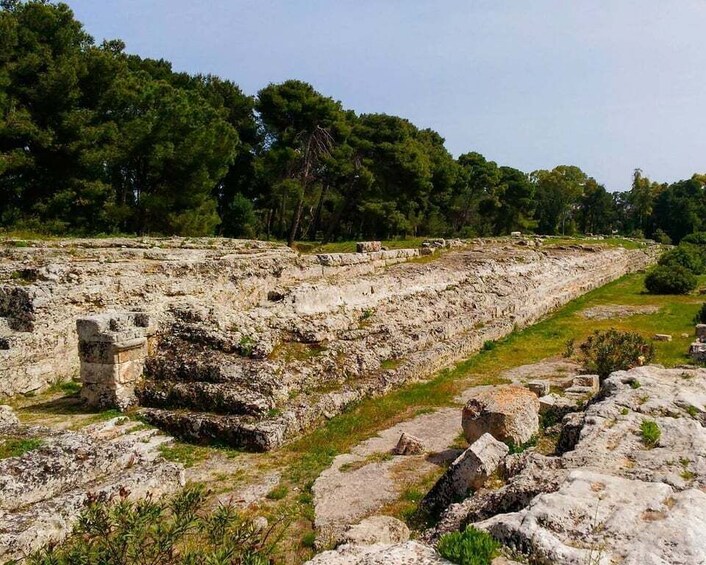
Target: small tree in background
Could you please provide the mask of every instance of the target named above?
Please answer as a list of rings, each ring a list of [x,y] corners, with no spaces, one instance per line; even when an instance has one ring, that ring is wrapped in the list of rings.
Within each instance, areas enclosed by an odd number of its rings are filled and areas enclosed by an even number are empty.
[[[601,380],[607,378],[612,372],[620,370],[627,370],[650,362],[654,357],[654,346],[636,332],[621,332],[615,329],[604,331],[596,330],[585,342],[580,345],[580,350],[584,367],[589,372],[598,374]]]

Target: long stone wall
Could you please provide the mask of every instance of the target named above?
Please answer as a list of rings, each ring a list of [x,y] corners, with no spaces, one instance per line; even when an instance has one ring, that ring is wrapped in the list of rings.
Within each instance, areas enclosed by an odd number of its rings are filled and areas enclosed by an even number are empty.
[[[283,246],[261,242],[216,239],[194,240],[172,239],[59,241],[26,246],[8,243],[0,249],[0,397],[37,391],[54,382],[78,376],[79,364],[76,319],[112,311],[146,312],[154,322],[162,346],[148,369],[149,380],[141,401],[152,408],[156,422],[171,418],[164,410],[174,406],[218,413],[230,418],[229,429],[240,429],[233,442],[268,449],[363,396],[382,393],[408,380],[424,377],[478,349],[485,340],[498,338],[516,328],[533,322],[574,297],[652,262],[656,252],[651,248],[632,250],[613,248],[536,250],[500,241],[476,241],[433,258],[429,249],[399,250],[359,254],[300,255]],[[235,397],[233,406],[221,399]]]
[[[200,304],[207,308],[249,309],[264,301],[278,289],[301,281],[322,279],[335,273],[355,277],[427,254],[428,250],[404,249],[365,254],[335,254],[301,256],[285,246],[255,241],[217,239],[149,238],[34,242],[0,241],[0,397],[40,391],[53,383],[78,377],[79,365],[76,318],[115,310],[144,311],[163,322],[171,309]]]

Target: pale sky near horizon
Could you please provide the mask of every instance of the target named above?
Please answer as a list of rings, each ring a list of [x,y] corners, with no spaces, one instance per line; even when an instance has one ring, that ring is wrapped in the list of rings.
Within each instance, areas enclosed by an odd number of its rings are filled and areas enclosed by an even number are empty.
[[[97,41],[116,38],[125,40],[128,52],[171,61],[177,71],[212,73],[234,81],[249,95],[270,83],[294,78],[310,82],[316,89],[360,113],[383,112],[406,117],[420,127],[430,127],[441,133],[453,155],[476,150],[492,160],[528,171],[564,164],[577,165],[611,190],[628,190],[633,169],[639,167],[655,181],[675,181],[706,170],[706,32],[706,0],[437,0],[115,0],[65,0]]]

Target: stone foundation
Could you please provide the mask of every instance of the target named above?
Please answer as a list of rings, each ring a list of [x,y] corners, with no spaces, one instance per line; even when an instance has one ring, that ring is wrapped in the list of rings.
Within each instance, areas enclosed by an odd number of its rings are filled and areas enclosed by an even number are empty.
[[[99,409],[115,408],[124,410],[137,404],[135,389],[142,381],[145,361],[149,353],[149,342],[156,330],[150,326],[149,314],[137,312],[111,313],[77,319],[77,331],[79,338],[80,377],[82,382],[81,397],[88,406]]]

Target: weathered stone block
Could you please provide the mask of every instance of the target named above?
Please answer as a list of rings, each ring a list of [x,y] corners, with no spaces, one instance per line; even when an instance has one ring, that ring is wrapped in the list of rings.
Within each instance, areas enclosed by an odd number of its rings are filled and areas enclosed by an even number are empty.
[[[667,342],[671,342],[673,338],[672,339],[672,335],[668,334],[656,334],[653,336],[653,340],[658,341]]]
[[[363,253],[378,252],[382,250],[382,243],[379,241],[368,241],[364,242],[356,242],[356,249],[357,253]]]
[[[548,381],[536,380],[535,381],[531,381],[526,384],[526,388],[533,392],[537,397],[541,397],[547,395],[550,390],[550,385]]]
[[[19,420],[11,407],[6,405],[0,405],[0,430],[6,430],[10,428],[13,428],[19,425]]]
[[[487,480],[496,470],[503,459],[509,452],[508,446],[498,441],[489,433],[485,433],[455,460],[444,474],[424,498],[421,505],[433,513],[443,510],[452,503],[465,498],[470,488],[476,490],[482,487]]]
[[[586,387],[590,389],[593,393],[597,393],[600,388],[600,379],[598,375],[589,374],[587,375],[579,375],[573,378],[572,383],[572,387]]]
[[[149,339],[154,332],[147,314],[138,312],[104,314],[80,319],[76,322],[79,339],[79,355],[81,362],[81,379],[84,384],[81,395],[85,402],[94,407],[105,408],[116,407],[122,410],[137,403],[134,387],[142,381],[145,360],[149,352]]]
[[[478,393],[468,401],[462,412],[462,425],[465,437],[470,445],[487,432],[500,441],[512,441],[515,445],[520,445],[528,441],[538,430],[539,400],[533,392],[524,387],[513,385],[507,385],[485,390]]]
[[[395,453],[399,455],[410,455],[421,454],[425,452],[425,448],[421,439],[404,432],[401,436],[395,449]]]
[[[706,340],[706,324],[697,324],[695,327],[695,334],[698,340]]]

